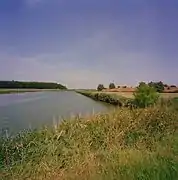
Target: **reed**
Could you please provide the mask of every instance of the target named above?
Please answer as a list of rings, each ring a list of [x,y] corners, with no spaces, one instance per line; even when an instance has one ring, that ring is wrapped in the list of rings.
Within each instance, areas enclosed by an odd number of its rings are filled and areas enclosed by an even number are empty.
[[[44,128],[34,131],[19,133],[16,137],[5,139],[1,138],[0,143],[0,179],[27,180],[25,179],[36,180],[75,180],[73,179],[81,180],[85,179],[92,180],[110,180],[119,179],[136,180],[140,179],[145,180],[177,180],[178,174],[178,111],[174,108],[162,105],[143,109],[116,108],[108,113],[98,114],[88,117],[77,117],[66,120],[59,124],[56,123],[53,128]]]

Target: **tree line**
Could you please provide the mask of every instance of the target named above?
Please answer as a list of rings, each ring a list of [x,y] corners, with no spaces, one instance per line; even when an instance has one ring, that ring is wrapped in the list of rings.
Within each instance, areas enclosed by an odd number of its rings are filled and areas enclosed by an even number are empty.
[[[149,86],[149,87],[153,87],[156,91],[160,93],[163,92],[165,87],[168,87],[169,90],[170,86],[172,89],[172,87],[176,87],[175,85],[167,86],[169,85],[165,84],[161,81],[157,82],[152,82],[152,81],[148,83],[142,82],[140,82],[138,87],[144,84],[145,86],[145,84]],[[101,90],[106,89],[103,84],[99,84],[97,87],[98,92],[99,91],[103,91]],[[110,83],[109,85],[109,89],[115,89],[116,87],[114,83]],[[123,86],[123,88],[127,88],[127,86]],[[120,88],[120,86],[117,87]]]
[[[28,89],[67,89],[66,86],[65,86],[61,84],[50,82],[30,82],[14,81],[0,81],[0,88],[15,89],[27,88]]]

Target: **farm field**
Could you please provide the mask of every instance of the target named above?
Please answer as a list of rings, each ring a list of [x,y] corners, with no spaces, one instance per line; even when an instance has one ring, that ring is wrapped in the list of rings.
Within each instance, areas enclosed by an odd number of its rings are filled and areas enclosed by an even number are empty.
[[[131,92],[104,92],[102,93],[111,94],[115,94],[119,96],[122,96],[128,98],[133,98],[133,93]],[[178,93],[162,93],[159,95],[163,98],[173,98],[178,97]]]

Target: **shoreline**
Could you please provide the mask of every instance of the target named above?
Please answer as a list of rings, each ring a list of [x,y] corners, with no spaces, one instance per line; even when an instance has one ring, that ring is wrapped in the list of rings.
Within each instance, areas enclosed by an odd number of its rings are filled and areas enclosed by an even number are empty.
[[[45,128],[25,133],[11,139],[0,139],[0,179],[20,179],[24,176],[24,179],[50,179],[65,179],[69,180],[76,179],[80,180],[85,179],[131,179],[135,180],[139,178],[157,180],[157,178],[168,177],[173,180],[178,178],[178,164],[176,152],[178,148],[177,130],[177,123],[178,119],[177,112],[167,107],[150,107],[152,108],[130,110],[127,108],[119,108],[107,113],[96,114],[90,117],[78,117],[64,121],[60,124],[56,124],[51,128]]]
[[[127,107],[132,106],[131,104],[132,98],[127,98],[123,96],[114,94],[111,94],[103,92],[99,92],[95,91],[97,92],[89,91],[76,91],[76,92],[92,99],[96,101],[99,101],[109,104],[121,107]]]
[[[10,94],[19,93],[32,92],[38,92],[42,90],[36,90],[38,89],[34,90],[31,90],[27,89],[29,90],[25,89],[19,89],[21,90],[17,89],[0,89],[0,94]]]
[[[0,95],[3,94],[16,94],[20,93],[33,92],[40,92],[45,91],[43,92],[48,91],[65,91],[67,90],[59,89],[0,89]]]

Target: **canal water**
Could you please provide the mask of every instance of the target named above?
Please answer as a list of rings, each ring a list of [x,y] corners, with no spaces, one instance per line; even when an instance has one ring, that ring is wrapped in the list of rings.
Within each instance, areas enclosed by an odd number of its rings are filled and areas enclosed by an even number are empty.
[[[93,100],[75,92],[66,91],[55,92],[33,92],[14,94],[0,94],[0,130],[1,134],[8,133],[9,134],[16,133],[25,129],[34,129],[39,128],[45,125],[51,125],[55,122],[59,122],[63,119],[66,119],[79,114],[83,116],[91,115],[93,113],[104,112],[108,110],[108,105],[100,102],[97,102]]]

